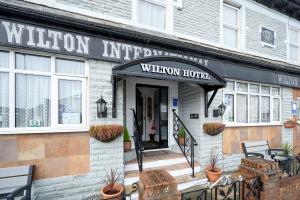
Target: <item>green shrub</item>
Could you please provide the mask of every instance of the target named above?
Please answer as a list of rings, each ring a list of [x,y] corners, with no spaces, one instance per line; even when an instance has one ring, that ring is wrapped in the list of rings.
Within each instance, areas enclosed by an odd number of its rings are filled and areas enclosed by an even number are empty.
[[[186,133],[185,134],[185,130],[182,126],[179,131],[179,132],[178,136],[181,137],[185,137]]]
[[[125,142],[129,142],[130,141],[130,137],[127,127],[125,127],[124,130],[124,135],[123,133],[124,141]]]

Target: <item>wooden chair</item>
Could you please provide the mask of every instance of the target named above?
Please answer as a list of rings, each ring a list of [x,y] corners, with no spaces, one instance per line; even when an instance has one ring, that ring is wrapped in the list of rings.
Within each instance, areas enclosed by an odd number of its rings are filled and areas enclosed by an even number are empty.
[[[28,166],[11,167],[7,168],[0,168],[0,199],[5,198],[8,200],[12,200],[16,197],[22,197],[19,199],[26,200],[30,200],[31,198],[31,190],[32,182],[33,168],[35,168],[32,165]]]
[[[268,159],[272,158],[272,156],[276,155],[279,153],[284,153],[284,150],[282,149],[271,149],[269,146],[268,141],[254,141],[252,142],[248,142],[242,143],[243,150],[245,154],[245,157],[257,156],[263,158]]]

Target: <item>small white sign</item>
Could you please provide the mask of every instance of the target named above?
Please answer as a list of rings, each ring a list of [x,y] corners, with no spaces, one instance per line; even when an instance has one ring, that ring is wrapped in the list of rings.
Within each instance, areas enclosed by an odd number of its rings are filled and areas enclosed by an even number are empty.
[[[78,124],[82,123],[80,121],[80,114],[82,113],[63,113],[62,116],[62,123],[65,124]]]
[[[29,123],[30,123],[30,127],[40,127],[41,125],[41,121],[39,120],[30,120]]]

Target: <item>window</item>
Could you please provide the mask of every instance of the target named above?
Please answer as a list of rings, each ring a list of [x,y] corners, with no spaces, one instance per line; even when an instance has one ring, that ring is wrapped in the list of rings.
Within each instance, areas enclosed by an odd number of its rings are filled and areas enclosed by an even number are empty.
[[[138,9],[137,7],[138,13],[138,22],[142,24],[154,27],[161,29],[165,29],[165,24],[166,16],[165,18],[166,12],[166,0],[138,0]]]
[[[261,35],[261,44],[265,46],[269,46],[270,47],[275,48],[275,41],[276,35],[275,31],[269,29],[262,26],[260,26],[259,31],[259,32]]]
[[[86,87],[85,62],[81,61],[71,60],[47,56],[43,56],[20,53],[8,52],[0,52],[0,131],[8,128],[23,128],[19,130],[47,129],[66,128],[85,128],[86,124],[85,93]],[[9,62],[11,56],[15,60],[14,64]],[[10,86],[11,81],[15,84]],[[15,99],[8,99],[13,96]],[[12,118],[12,122],[8,121]]]
[[[239,9],[235,7],[231,6],[227,4],[224,4],[223,7],[223,44],[227,47],[233,48],[237,48],[238,47],[239,31]]]
[[[289,29],[289,60],[292,62],[298,63],[299,61],[299,33],[296,29],[290,28]]]
[[[280,95],[280,87],[273,87],[265,85],[255,84],[242,82],[228,81],[226,87],[224,91],[224,100],[226,107],[224,118],[224,122],[237,123],[263,123],[280,122],[280,104],[281,100]]]

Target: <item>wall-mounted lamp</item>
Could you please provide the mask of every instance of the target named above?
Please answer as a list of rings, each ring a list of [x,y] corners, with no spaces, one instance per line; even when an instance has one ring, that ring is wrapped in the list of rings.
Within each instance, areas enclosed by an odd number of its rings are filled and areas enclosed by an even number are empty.
[[[226,109],[226,105],[224,105],[223,101],[222,104],[218,106],[218,109],[214,109],[213,112],[213,117],[217,117],[225,115],[224,114]]]
[[[103,98],[101,94],[101,98],[96,101],[97,107],[97,117],[100,118],[106,118],[107,116],[107,103]]]

